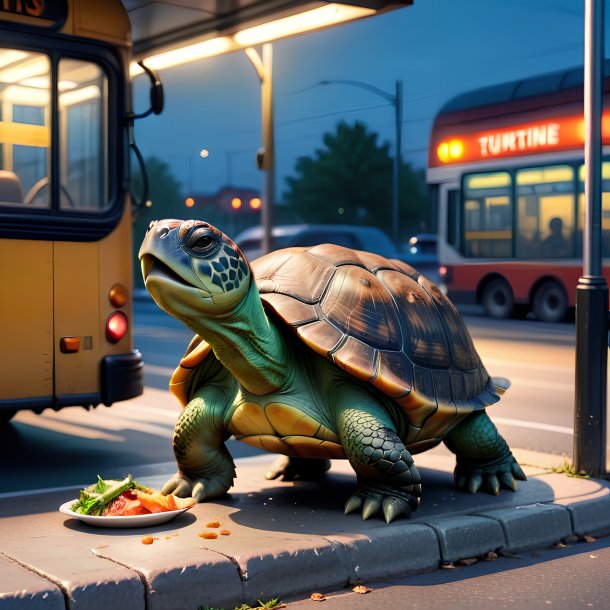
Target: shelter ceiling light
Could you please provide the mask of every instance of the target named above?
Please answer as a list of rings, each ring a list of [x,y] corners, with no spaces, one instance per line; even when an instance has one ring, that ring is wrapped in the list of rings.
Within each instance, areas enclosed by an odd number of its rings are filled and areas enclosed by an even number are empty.
[[[222,54],[228,52],[233,49],[234,45],[232,40],[228,37],[222,36],[156,54],[148,57],[144,59],[145,65],[154,70],[159,70],[182,64],[204,58]],[[132,63],[130,67],[130,73],[132,77],[144,72],[136,63]]]
[[[374,9],[332,3],[327,5],[245,29],[236,33],[233,39],[241,46],[250,46],[289,36],[298,34],[371,15],[375,13]]]

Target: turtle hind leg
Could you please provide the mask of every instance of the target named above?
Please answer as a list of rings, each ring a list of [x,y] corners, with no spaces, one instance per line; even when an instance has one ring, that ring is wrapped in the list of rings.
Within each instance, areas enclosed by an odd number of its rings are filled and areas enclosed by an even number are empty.
[[[467,417],[451,431],[444,440],[445,444],[456,456],[456,465],[454,476],[457,487],[476,493],[481,487],[489,492],[498,495],[501,487],[516,491],[516,480],[526,480],[526,476],[512,454],[508,445],[484,410],[474,412]]]
[[[283,481],[306,480],[317,480],[323,478],[326,472],[331,468],[331,460],[325,459],[290,457],[282,455],[275,460],[264,477],[268,480],[278,479]]]
[[[345,514],[361,510],[362,518],[368,519],[381,511],[387,524],[403,513],[408,517],[418,506],[421,493],[421,478],[414,464],[414,460],[397,434],[396,429],[387,412],[371,395],[355,386],[345,388],[340,394],[341,405],[338,412],[337,427],[344,451],[357,475],[358,489],[348,500],[345,507]]]

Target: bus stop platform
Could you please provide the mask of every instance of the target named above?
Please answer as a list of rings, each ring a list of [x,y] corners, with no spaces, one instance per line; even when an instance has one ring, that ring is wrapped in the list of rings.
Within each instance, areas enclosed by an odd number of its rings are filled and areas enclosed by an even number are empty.
[[[423,495],[420,507],[411,519],[399,518],[389,525],[379,518],[363,521],[358,514],[343,515],[343,507],[355,484],[355,475],[346,461],[336,461],[324,480],[316,482],[267,482],[263,476],[276,455],[237,459],[237,478],[230,494],[218,501],[200,504],[164,525],[134,529],[95,528],[58,512],[59,505],[79,495],[76,487],[32,495],[3,494],[0,499],[0,610],[130,609],[135,610],[228,609],[247,603],[256,606],[258,600],[294,597],[335,590],[346,586],[439,569],[444,564],[484,556],[490,553],[508,553],[545,548],[562,541],[574,541],[586,535],[598,536],[610,533],[610,484],[606,481],[571,477],[552,471],[562,457],[514,451],[529,479],[514,492],[503,490],[498,497],[483,493],[472,495],[454,489],[452,473],[455,458],[442,448],[415,456],[423,481]],[[131,474],[149,486],[159,488],[176,466],[170,463],[153,465]],[[201,537],[204,532],[218,533],[216,538]],[[143,544],[145,535],[153,538],[152,544]]]

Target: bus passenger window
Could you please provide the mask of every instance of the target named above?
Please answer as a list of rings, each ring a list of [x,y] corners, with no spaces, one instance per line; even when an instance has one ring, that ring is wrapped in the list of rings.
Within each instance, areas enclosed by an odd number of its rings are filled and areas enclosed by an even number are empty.
[[[463,185],[464,201],[464,229],[463,252],[466,257],[483,257],[500,258],[512,256],[512,214],[511,177],[508,172],[494,172],[468,175],[464,177]]]
[[[68,59],[62,59],[59,63],[59,91],[60,208],[68,210],[98,211],[106,207],[109,203],[107,170],[108,160],[107,78],[99,65],[90,62]]]
[[[516,174],[517,196],[517,225],[516,256],[520,258],[569,258],[575,256],[575,243],[574,220],[575,216],[574,171],[571,166],[560,165],[519,170]]]
[[[610,162],[602,162],[602,209],[601,213],[602,235],[602,255],[605,259],[610,257]],[[582,256],[583,240],[583,231],[585,224],[585,204],[584,183],[585,169],[583,164],[579,169],[579,187],[578,210],[578,228],[577,245],[579,256]]]
[[[0,48],[0,206],[15,206],[49,207],[50,203],[49,191],[40,185],[46,185],[49,171],[50,117],[50,62],[46,55],[5,48]]]

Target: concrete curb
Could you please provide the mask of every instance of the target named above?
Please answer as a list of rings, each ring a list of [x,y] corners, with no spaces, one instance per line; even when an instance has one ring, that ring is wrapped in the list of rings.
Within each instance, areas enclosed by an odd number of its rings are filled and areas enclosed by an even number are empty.
[[[57,508],[69,492],[52,492],[36,497],[0,498],[3,535],[0,539],[0,610],[70,609],[86,605],[91,610],[128,607],[134,610],[177,610],[209,607],[231,609],[244,602],[253,604],[257,599],[303,595],[340,588],[348,584],[436,570],[446,563],[483,556],[489,552],[513,552],[545,548],[573,536],[610,534],[610,485],[605,481],[577,479],[531,467],[526,469],[529,479],[516,493],[503,491],[496,497],[485,494],[471,495],[455,491],[452,486],[453,459],[445,455],[425,454],[417,457],[424,482],[424,501],[412,520],[398,520],[389,526],[379,519],[363,521],[356,515],[343,516],[342,505],[354,485],[354,476],[347,462],[336,462],[324,483],[282,483],[265,481],[263,475],[274,456],[238,460],[238,477],[231,495],[219,502],[198,505],[169,524],[141,530],[97,530],[58,514]],[[213,517],[231,530],[231,535],[208,540],[198,536]],[[159,487],[165,477],[143,477],[148,485]],[[143,545],[140,538],[147,533],[157,538],[153,545]]]

